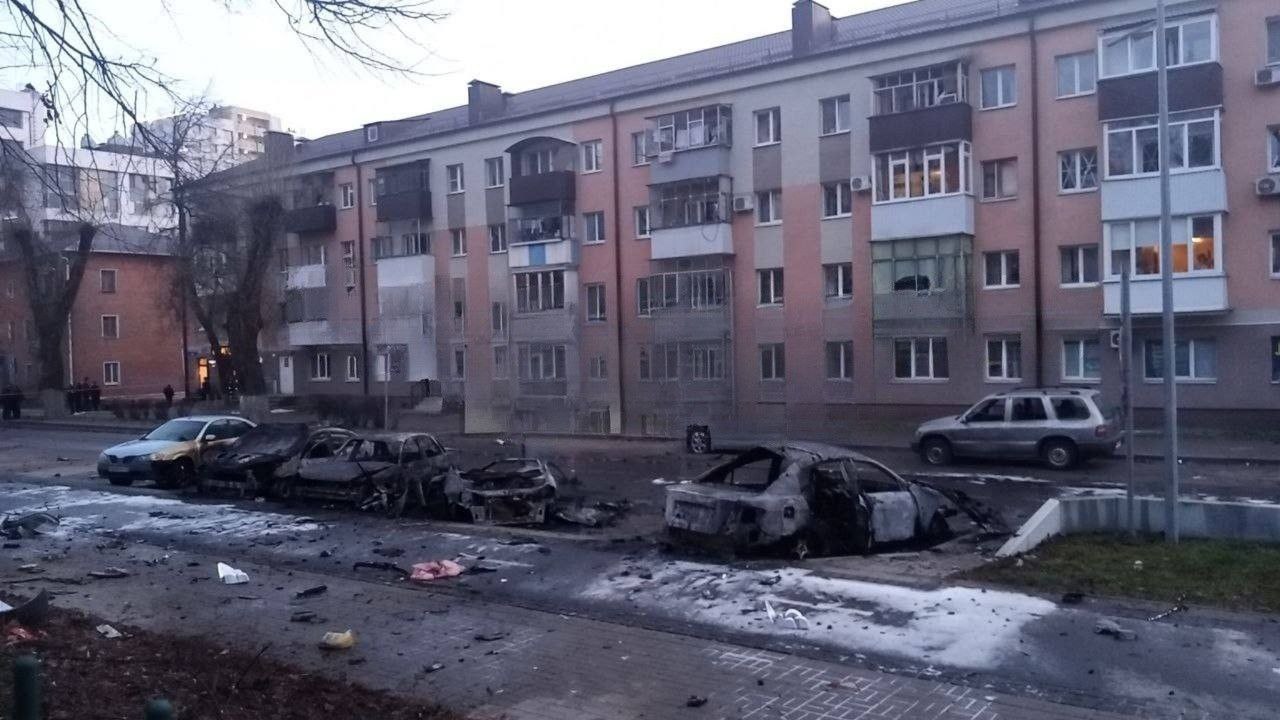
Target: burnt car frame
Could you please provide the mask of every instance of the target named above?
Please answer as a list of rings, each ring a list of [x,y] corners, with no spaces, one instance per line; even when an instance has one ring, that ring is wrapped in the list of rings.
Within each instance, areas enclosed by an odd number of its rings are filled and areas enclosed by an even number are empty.
[[[784,443],[751,449],[711,469],[689,483],[669,487],[666,494],[665,521],[668,530],[676,539],[726,544],[735,550],[780,549],[801,557],[849,552],[866,553],[883,544],[944,537],[950,533],[947,518],[957,511],[952,501],[939,490],[903,479],[881,463],[853,451],[815,443]]]
[[[423,433],[395,433],[386,432],[360,435],[351,438],[334,453],[326,457],[302,457],[296,475],[280,484],[279,496],[284,499],[304,497],[352,502],[358,509],[380,509],[393,516],[401,514],[411,500],[421,504],[425,502],[425,489],[431,481],[452,468],[452,456],[433,436]]]
[[[201,473],[198,488],[202,491],[217,489],[236,489],[242,494],[277,494],[281,484],[295,477],[303,460],[331,457],[356,434],[351,431],[337,427],[312,427],[304,423],[264,423],[245,433],[207,462]]]
[[[543,524],[549,519],[559,486],[569,482],[570,476],[553,463],[536,458],[516,457],[496,460],[484,466],[459,473],[448,473],[431,492],[430,506],[438,509],[443,501],[448,516],[480,524],[503,525]]]

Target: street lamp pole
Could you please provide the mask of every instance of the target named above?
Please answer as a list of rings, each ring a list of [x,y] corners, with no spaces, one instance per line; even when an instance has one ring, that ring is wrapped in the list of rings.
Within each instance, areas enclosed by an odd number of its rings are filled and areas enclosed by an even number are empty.
[[[1158,80],[1158,136],[1160,167],[1161,238],[1160,253],[1162,300],[1162,347],[1164,395],[1164,456],[1167,480],[1165,511],[1165,534],[1167,542],[1178,543],[1180,534],[1178,511],[1179,489],[1177,395],[1176,380],[1176,339],[1175,335],[1171,224],[1171,198],[1169,160],[1169,135],[1168,64],[1166,41],[1166,15],[1165,0],[1157,0],[1157,18],[1154,42],[1157,58]]]

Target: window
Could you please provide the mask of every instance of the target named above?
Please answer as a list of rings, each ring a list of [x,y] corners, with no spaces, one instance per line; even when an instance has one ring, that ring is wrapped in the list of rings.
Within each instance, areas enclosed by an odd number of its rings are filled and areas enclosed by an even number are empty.
[[[676,308],[696,310],[725,307],[728,297],[727,273],[723,270],[687,271],[663,273],[637,279],[636,299],[638,315],[642,317],[649,316],[655,309]]]
[[[1033,422],[1044,421],[1048,419],[1044,398],[1040,396],[1023,396],[1010,398],[1010,421],[1015,422]]]
[[[898,113],[959,102],[967,102],[968,77],[965,63],[951,63],[904,71],[874,78],[875,115],[882,115]]]
[[[584,244],[603,243],[606,239],[605,216],[603,212],[590,212],[583,215],[585,230]]]
[[[785,349],[783,344],[779,343],[759,345],[760,355],[760,380],[785,380]]]
[[[341,209],[348,209],[354,207],[355,203],[355,192],[353,183],[344,183],[339,186],[341,205]]]
[[[564,309],[564,270],[551,270],[547,271],[514,273],[514,281],[518,313],[539,312]]]
[[[875,202],[884,202],[932,196],[969,192],[969,174],[971,146],[968,142],[959,142],[880,154],[875,157]]]
[[[378,190],[378,178],[370,178],[368,181],[368,188],[369,206],[377,206]]]
[[[1271,363],[1271,376],[1272,382],[1280,383],[1280,337],[1273,336],[1270,341]]]
[[[466,230],[461,228],[455,228],[450,230],[451,241],[452,245],[452,255],[455,257],[467,255]]]
[[[488,226],[488,232],[490,248],[490,252],[494,254],[506,252],[508,250],[507,231],[507,227],[505,223],[497,223]]]
[[[320,243],[309,243],[301,246],[301,251],[303,258],[302,265],[322,265],[326,264],[327,258],[326,247]]]
[[[757,204],[756,208],[757,224],[761,225],[777,223],[781,222],[781,190],[771,190],[756,193]]]
[[[1101,365],[1100,342],[1095,339],[1068,339],[1063,341],[1063,356],[1062,377],[1064,381],[1097,381],[1101,379]]]
[[[1157,122],[1156,118],[1148,117],[1107,123],[1105,129],[1108,162],[1107,178],[1115,178],[1155,174],[1160,171]],[[1216,109],[1171,115],[1168,156],[1170,172],[1217,167],[1219,148],[1219,117]]]
[[[1268,127],[1267,167],[1269,172],[1280,172],[1280,125]]]
[[[583,172],[586,173],[598,172],[602,170],[603,164],[603,148],[601,140],[594,140],[582,144]]]
[[[821,134],[827,135],[846,132],[850,130],[851,125],[850,104],[850,99],[847,95],[820,100],[821,128]]]
[[[504,337],[506,333],[508,319],[506,305],[501,302],[493,302],[491,305],[491,328],[495,336]]]
[[[521,380],[562,380],[566,378],[566,345],[548,345],[532,344],[519,347],[519,371]]]
[[[852,294],[852,263],[837,263],[824,265],[824,297],[828,299],[849,298]]]
[[[1007,107],[1016,104],[1016,75],[1014,66],[1010,65],[981,71],[981,109],[993,109]]]
[[[1180,381],[1198,381],[1211,382],[1217,379],[1216,344],[1213,340],[1201,339],[1175,341],[1174,371],[1176,379]],[[1163,379],[1164,363],[1162,342],[1158,340],[1148,340],[1144,345],[1144,378],[1149,381],[1158,381]]]
[[[119,315],[101,315],[101,336],[104,338],[114,339],[119,337]]]
[[[633,153],[633,166],[640,166],[649,164],[648,149],[648,134],[645,132],[636,132],[631,134]]]
[[[1009,199],[1017,196],[1017,159],[1002,159],[982,162],[982,199],[987,201]]]
[[[1059,420],[1088,420],[1092,416],[1089,407],[1081,398],[1072,396],[1056,396],[1050,398],[1055,418]]]
[[[823,218],[848,217],[852,210],[852,190],[849,182],[843,180],[842,182],[823,184]]]
[[[406,233],[402,235],[401,242],[402,254],[407,255],[421,255],[430,253],[430,239],[428,234],[424,233]],[[351,257],[354,258],[354,243],[352,243],[352,253]],[[391,237],[386,239],[390,241]]]
[[[603,354],[594,354],[589,359],[589,364],[588,375],[590,380],[603,380],[607,378],[607,368],[606,359]]]
[[[8,108],[0,108],[0,127],[4,127],[20,129],[23,124],[23,112],[19,110]]]
[[[1065,286],[1095,285],[1099,281],[1098,245],[1082,245],[1060,248],[1061,270],[1061,285]]]
[[[962,286],[964,281],[961,269],[970,265],[971,239],[960,237],[934,238],[872,242],[872,274],[874,295],[882,295],[898,292],[915,293],[934,292]]]
[[[826,380],[852,380],[852,355],[853,345],[852,341],[835,341],[825,343],[826,367]]]
[[[1107,245],[1107,278],[1119,278],[1124,267],[1128,266],[1133,277],[1160,275],[1160,222],[1156,219],[1111,222],[1104,225],[1104,240]],[[1173,271],[1175,275],[1202,272],[1218,271],[1217,258],[1221,252],[1220,215],[1173,217],[1171,229]]]
[[[520,157],[520,164],[521,174],[527,176],[549,173],[555,170],[555,153],[550,147],[525,151]]]
[[[346,374],[345,378],[347,382],[355,382],[360,380],[359,365],[359,358],[355,355],[346,355]]]
[[[1267,19],[1267,60],[1268,64],[1280,64],[1280,17]]]
[[[1275,232],[1271,234],[1271,276],[1274,278],[1280,278],[1280,232]]]
[[[693,148],[715,145],[721,145],[728,147],[731,143],[731,107],[723,105],[714,105],[684,110],[657,117],[655,123],[656,127],[652,141],[654,145],[649,147],[650,153],[661,155]]]
[[[355,241],[341,241],[340,245],[342,256],[342,265],[344,272],[344,279],[345,287],[350,288],[354,288],[356,284],[355,251]]]
[[[765,109],[754,112],[756,132],[756,145],[767,145],[781,142],[780,108]]]
[[[915,338],[902,338],[894,340],[894,358],[895,378],[903,380],[938,379],[945,379],[949,377],[949,371],[946,339],[941,337],[919,337]]]
[[[1094,51],[1060,56],[1056,57],[1057,81],[1057,98],[1067,98],[1095,93],[1096,88],[1096,56]]]
[[[759,300],[759,305],[783,305],[783,269],[779,268],[758,270]]]
[[[1154,70],[1156,66],[1156,56],[1155,29],[1152,23],[1136,29],[1102,36],[1100,40],[1100,53],[1102,61],[1102,78]],[[1216,16],[1206,16],[1172,19],[1167,24],[1164,44],[1168,66],[1172,67],[1210,61],[1217,58],[1217,27]]]
[[[465,190],[463,164],[454,164],[446,166],[448,193],[459,193]]]
[[[1095,190],[1098,184],[1097,169],[1097,148],[1088,148],[1061,152],[1058,156],[1059,172],[1059,189],[1061,193],[1081,192]]]
[[[454,348],[453,353],[453,359],[452,374],[455,379],[465,379],[466,375],[466,353],[465,348]]]
[[[112,386],[119,385],[121,381],[121,364],[117,361],[108,361],[103,363],[103,384],[107,386]]]
[[[493,346],[493,379],[504,379],[508,378],[508,348],[505,346]]]
[[[330,372],[329,355],[326,353],[314,353],[311,358],[311,380],[325,381],[331,378]]]
[[[649,207],[647,206],[638,206],[633,209],[635,237],[638,239],[650,237]]]
[[[504,160],[501,156],[485,159],[485,166],[486,186],[490,188],[501,187],[505,184],[505,175]]]
[[[585,285],[586,294],[587,322],[602,322],[606,320],[606,310],[605,287],[603,284],[596,283]]]
[[[986,379],[994,381],[1012,381],[1021,380],[1022,376],[1021,353],[1021,343],[1019,337],[1010,338],[988,339],[986,345]]]
[[[639,371],[641,380],[675,380],[679,378],[679,368],[678,345],[674,343],[665,343],[641,348],[639,355]]]
[[[1019,256],[1018,251],[1000,251],[984,253],[985,273],[985,288],[1005,288],[1016,287],[1020,285]]]
[[[377,141],[379,136],[379,126],[375,124],[373,125],[369,125],[365,127],[366,137],[366,141],[371,143]],[[241,133],[241,138],[243,138],[243,133]]]
[[[100,271],[100,289],[102,293],[112,294],[116,292],[117,282],[117,271],[113,269],[104,269]]]
[[[695,344],[687,348],[688,364],[690,368],[691,379],[697,381],[712,381],[725,379],[725,350],[722,344]]]

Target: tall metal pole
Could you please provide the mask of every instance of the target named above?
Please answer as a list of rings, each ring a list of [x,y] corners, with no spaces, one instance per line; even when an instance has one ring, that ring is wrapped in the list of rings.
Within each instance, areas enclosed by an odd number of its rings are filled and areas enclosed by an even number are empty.
[[[1122,267],[1121,280],[1121,306],[1122,320],[1120,357],[1121,363],[1123,406],[1125,421],[1126,465],[1127,474],[1126,493],[1127,527],[1130,536],[1136,536],[1135,499],[1135,467],[1133,377],[1133,357],[1130,266]]]
[[[1157,0],[1157,18],[1155,43],[1158,74],[1158,135],[1160,166],[1161,237],[1160,250],[1162,288],[1162,355],[1163,359],[1165,460],[1167,480],[1165,516],[1165,535],[1168,542],[1175,543],[1179,542],[1178,501],[1179,497],[1177,395],[1175,369],[1176,365],[1176,339],[1175,335],[1171,224],[1171,209],[1169,163],[1169,134],[1168,65],[1166,42],[1166,17],[1165,0]]]

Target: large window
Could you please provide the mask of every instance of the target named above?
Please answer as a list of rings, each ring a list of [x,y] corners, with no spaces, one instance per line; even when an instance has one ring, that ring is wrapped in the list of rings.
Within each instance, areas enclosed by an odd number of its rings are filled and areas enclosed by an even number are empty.
[[[514,280],[518,313],[528,313],[564,309],[564,270],[551,270],[545,271],[518,273],[514,274]]]
[[[821,133],[825,135],[847,132],[851,128],[850,103],[850,98],[847,94],[839,97],[826,98],[820,101]]]
[[[649,134],[646,132],[637,132],[632,134],[633,166],[640,166],[649,164],[648,149],[648,140]]]
[[[657,188],[656,216],[650,216],[651,229],[662,229],[723,222],[728,222],[728,195],[721,190],[720,180],[717,176],[664,184]]]
[[[1155,117],[1110,122],[1106,125],[1107,177],[1111,179],[1154,174],[1160,172],[1160,160],[1157,121]],[[1170,120],[1168,157],[1170,172],[1217,167],[1219,151],[1219,116],[1216,110],[1174,114]]]
[[[590,212],[583,215],[585,237],[583,241],[586,244],[593,244],[606,242],[606,231],[605,216],[603,212]]]
[[[989,289],[1018,287],[1020,283],[1019,253],[1015,250],[1005,251],[989,252],[984,254],[985,274],[984,286]]]
[[[340,208],[347,209],[354,207],[356,203],[355,195],[354,184],[350,183],[344,183],[339,186],[340,198]]]
[[[1097,154],[1096,148],[1087,148],[1061,152],[1058,154],[1059,172],[1059,192],[1064,193],[1082,192],[1096,190],[1098,183]]]
[[[109,386],[119,385],[121,382],[121,364],[117,361],[108,361],[103,363],[103,384]]]
[[[949,377],[947,346],[946,339],[941,337],[917,337],[894,339],[894,360],[895,378],[902,380],[925,379],[945,379]]]
[[[728,106],[716,105],[676,112],[661,116],[655,119],[654,150],[660,154],[713,145],[731,145],[731,112]],[[646,164],[649,160],[641,155],[648,152],[647,139],[643,136],[637,140],[633,135],[633,163],[637,165]]]
[[[879,154],[875,159],[876,202],[884,202],[911,199],[930,196],[969,192],[970,143],[960,142]]]
[[[1001,67],[981,70],[981,109],[992,109],[1012,106],[1016,104],[1016,74],[1014,65],[1010,65]]]
[[[874,78],[875,114],[882,115],[903,112],[959,102],[967,102],[967,90],[968,82],[966,66],[960,62],[904,71]]]
[[[781,222],[781,190],[770,190],[756,193],[756,223],[762,225]]]
[[[723,308],[727,302],[728,294],[727,273],[722,270],[706,270],[665,273],[639,278],[637,282],[637,311],[639,316],[648,316],[656,309],[678,309],[701,310]]]
[[[851,186],[848,181],[823,184],[823,218],[848,217],[852,211],[852,195]]]
[[[778,268],[757,270],[759,291],[758,300],[758,305],[782,305],[784,294],[783,268]]]
[[[1100,54],[1102,61],[1102,78],[1155,70],[1156,63],[1155,23],[1147,23],[1137,28],[1104,35],[1100,40]],[[1216,16],[1211,15],[1169,20],[1167,25],[1164,46],[1169,68],[1214,60],[1218,57]]]
[[[755,135],[756,145],[766,145],[781,142],[781,109],[776,107],[754,112],[756,134]]]
[[[1274,17],[1267,20],[1267,60],[1268,64],[1280,64],[1280,17]]]
[[[690,377],[694,380],[723,380],[726,376],[725,350],[722,344],[715,343],[707,344],[701,343],[688,346],[685,351],[690,370]]]
[[[462,228],[456,228],[450,230],[452,249],[452,255],[455,257],[465,256],[467,253],[467,245],[466,230]]]
[[[1056,58],[1057,82],[1057,98],[1065,98],[1094,93],[1096,89],[1096,56],[1094,52],[1087,52],[1060,56]]]
[[[674,380],[679,378],[679,346],[675,343],[666,343],[641,348],[639,354],[639,374],[641,380]]]
[[[1094,244],[1060,248],[1061,272],[1061,283],[1063,287],[1092,285],[1097,283],[1099,279],[1098,246]]]
[[[836,263],[824,265],[824,298],[829,299],[840,299],[852,297],[852,263]]]
[[[598,172],[602,170],[603,166],[603,146],[601,140],[594,140],[582,144],[581,148],[582,152],[583,172],[588,173]]]
[[[1175,340],[1174,370],[1176,379],[1182,381],[1214,381],[1217,377],[1216,344],[1213,340],[1203,339]],[[1144,378],[1149,381],[1157,381],[1163,379],[1164,367],[1163,344],[1158,340],[1148,340],[1144,345]]]
[[[355,355],[346,355],[346,374],[345,378],[347,382],[355,382],[360,380],[359,367],[359,358]]]
[[[634,231],[636,239],[641,239],[650,237],[650,212],[649,208],[646,204],[645,206],[638,206],[633,209],[634,227]]]
[[[760,380],[785,380],[785,346],[779,342],[759,345],[760,363]]]
[[[589,359],[589,368],[588,377],[592,380],[603,380],[607,378],[607,362],[606,357],[602,354],[594,354]]]
[[[465,188],[463,166],[462,164],[447,165],[446,169],[448,192],[453,193],[463,192]]]
[[[1064,381],[1082,381],[1089,382],[1101,380],[1101,354],[1099,341],[1095,339],[1068,339],[1063,341],[1063,354],[1062,377]]]
[[[488,226],[488,231],[490,246],[490,252],[496,254],[508,251],[507,226],[505,223],[497,223]]]
[[[1009,158],[982,162],[982,199],[988,201],[1010,199],[1016,197],[1018,188],[1017,177],[1017,159]]]
[[[520,346],[518,350],[518,365],[519,379],[536,381],[543,380],[562,380],[566,378],[566,345],[529,344]]]
[[[1022,376],[1021,353],[1021,342],[1019,337],[988,339],[986,345],[986,379],[993,381],[1012,381],[1021,380]]]
[[[311,379],[318,381],[326,381],[331,378],[330,369],[330,359],[328,353],[316,353],[311,356]]]
[[[971,242],[968,238],[945,237],[914,240],[909,239],[872,243],[873,292],[878,295],[896,292],[933,292],[959,287],[958,275],[962,266],[964,255],[968,254]]]
[[[490,188],[500,187],[505,184],[504,160],[501,156],[485,159],[486,186]]]
[[[1127,264],[1133,277],[1160,275],[1160,228],[1158,219],[1139,220],[1112,222],[1105,225],[1104,238],[1107,245],[1108,277],[1117,279]],[[1214,215],[1176,217],[1172,219],[1171,231],[1174,274],[1206,273],[1220,270],[1217,260],[1221,253],[1221,216]]]
[[[599,283],[594,283],[585,285],[586,295],[587,322],[602,322],[606,320],[606,309],[605,286]]]
[[[113,269],[102,269],[100,272],[100,292],[108,294],[114,294],[117,290],[117,271]]]
[[[101,315],[101,335],[103,338],[116,339],[120,337],[119,326],[119,315]]]
[[[825,344],[826,380],[852,380],[853,345],[852,341],[830,341]]]

